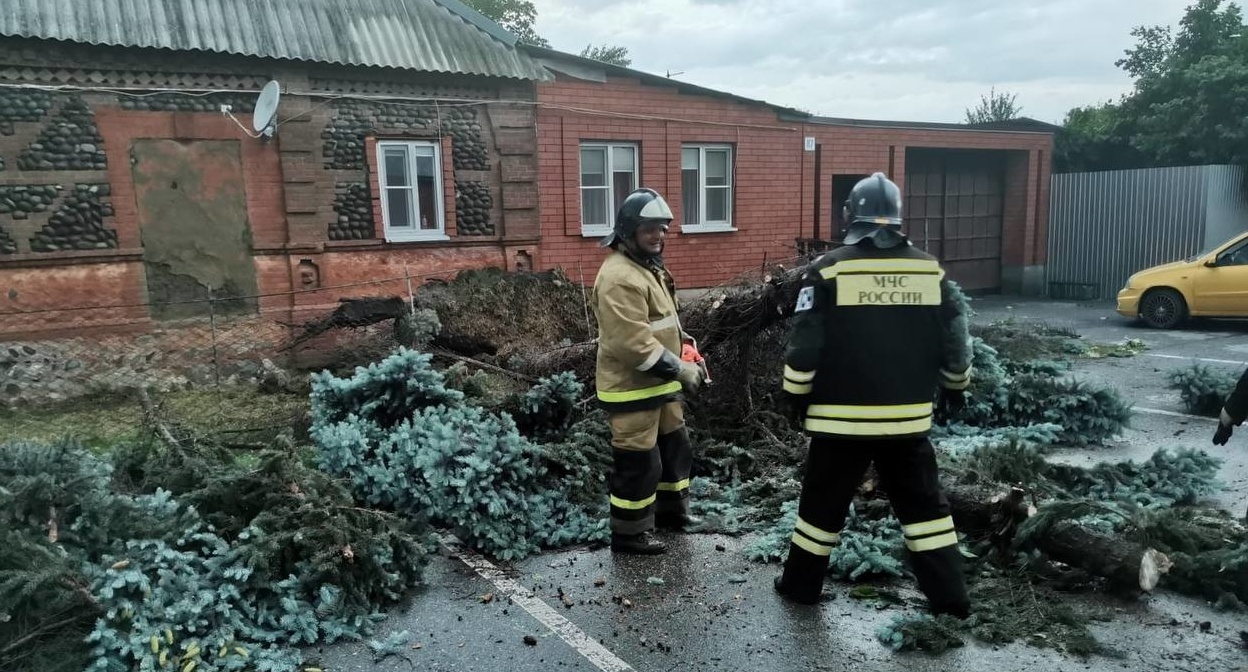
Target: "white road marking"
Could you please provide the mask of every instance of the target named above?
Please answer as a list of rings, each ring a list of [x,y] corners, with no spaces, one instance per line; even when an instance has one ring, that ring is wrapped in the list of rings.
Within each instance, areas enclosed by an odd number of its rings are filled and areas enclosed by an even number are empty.
[[[1168,416],[1196,420],[1200,420],[1212,422],[1217,422],[1218,418],[1205,417],[1158,409],[1135,406],[1130,409],[1134,412]]]
[[[587,660],[604,672],[636,672],[633,668],[586,634],[574,624],[519,583],[506,577],[503,572],[483,557],[465,546],[454,536],[448,533],[440,535],[442,544],[452,555],[471,568],[479,575],[493,584],[498,591],[511,597],[512,601],[556,634]]]
[[[1198,361],[1202,362],[1226,364],[1231,364],[1243,366],[1246,362],[1243,360],[1233,360],[1215,359],[1185,356],[1146,353],[1147,357]]]

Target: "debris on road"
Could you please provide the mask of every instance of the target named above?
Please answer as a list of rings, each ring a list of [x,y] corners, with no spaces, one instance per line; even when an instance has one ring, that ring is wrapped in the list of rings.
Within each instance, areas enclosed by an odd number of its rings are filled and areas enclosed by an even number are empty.
[[[152,665],[160,655],[121,636],[136,622],[256,658],[297,665],[294,655],[266,641],[321,642],[332,636],[369,635],[377,614],[409,593],[434,547],[433,528],[445,528],[473,549],[504,561],[608,537],[605,481],[611,448],[605,418],[592,404],[593,331],[581,288],[557,274],[471,273],[420,289],[415,313],[381,298],[308,326],[312,332],[350,327],[350,316],[398,320],[390,356],[352,368],[344,361],[312,377],[310,446],[290,442],[247,456],[183,436],[174,417],[159,421],[173,441],[118,446],[104,455],[71,444],[0,444],[0,517],[16,534],[15,578],[54,571],[65,580],[39,582],[0,626],[0,644],[18,642],[17,654],[72,657],[84,667]],[[1197,502],[1213,489],[1218,460],[1198,451],[1160,451],[1148,460],[1075,467],[1052,464],[1047,457],[1058,446],[1097,447],[1121,432],[1131,414],[1121,394],[1074,380],[1069,374],[1074,359],[1108,355],[1070,331],[1008,321],[974,326],[975,376],[968,405],[956,417],[940,417],[935,437],[953,514],[971,564],[975,614],[959,629],[942,622],[900,623],[880,636],[889,647],[933,649],[966,635],[992,644],[1018,641],[1080,653],[1097,649],[1084,624],[1095,616],[1062,607],[1059,591],[1075,588],[1137,593],[1166,588],[1231,605],[1248,599],[1248,535],[1241,524]],[[691,505],[704,522],[694,531],[750,536],[744,552],[759,562],[782,560],[793,528],[806,439],[774,411],[781,356],[799,274],[777,267],[764,277],[721,288],[685,306],[681,321],[719,373],[714,385],[688,403],[688,420],[696,446]],[[869,474],[832,559],[831,578],[848,581],[909,580],[899,528],[878,482]],[[238,590],[209,615],[178,610],[181,592],[134,599],[136,588],[169,572],[204,590]],[[48,651],[48,640],[81,641],[94,628],[106,634],[103,645]],[[61,530],[96,524],[94,536],[82,540],[48,539],[49,519]],[[65,611],[81,615],[46,632],[26,630]],[[137,555],[124,550],[139,533],[156,545]],[[241,613],[253,614],[225,640],[226,625]],[[1138,346],[1126,342],[1113,356],[1129,356]],[[630,610],[634,602],[619,595],[612,602]],[[870,598],[892,603],[880,588]]]

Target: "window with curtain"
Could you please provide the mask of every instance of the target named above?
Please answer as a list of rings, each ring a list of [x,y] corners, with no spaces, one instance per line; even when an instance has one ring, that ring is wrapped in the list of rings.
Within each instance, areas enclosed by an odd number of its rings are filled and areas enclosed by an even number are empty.
[[[580,182],[582,235],[604,236],[611,231],[618,206],[629,193],[638,188],[639,180],[639,153],[636,145],[627,143],[583,143],[580,147]]]
[[[445,230],[440,144],[430,141],[382,141],[377,143],[378,165],[385,239],[395,242],[448,239]]]
[[[732,228],[732,147],[725,145],[684,145],[681,155],[681,177],[682,231],[723,230]]]

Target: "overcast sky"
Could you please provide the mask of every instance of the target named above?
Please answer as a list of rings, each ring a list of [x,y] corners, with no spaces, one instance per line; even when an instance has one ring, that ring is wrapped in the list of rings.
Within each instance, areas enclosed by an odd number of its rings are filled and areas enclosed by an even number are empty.
[[[657,74],[683,72],[673,78],[827,116],[961,123],[966,109],[993,87],[1016,94],[1023,115],[1058,124],[1069,108],[1114,99],[1130,89],[1130,80],[1114,63],[1135,40],[1128,34],[1135,25],[1177,24],[1189,0],[808,0],[537,0],[537,32],[559,50],[577,53],[588,43],[626,45],[635,68]]]

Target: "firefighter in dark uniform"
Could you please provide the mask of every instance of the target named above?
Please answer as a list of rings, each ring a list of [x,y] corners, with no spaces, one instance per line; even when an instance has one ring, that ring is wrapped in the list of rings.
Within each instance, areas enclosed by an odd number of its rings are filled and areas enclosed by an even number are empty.
[[[939,482],[933,447],[928,438],[937,401],[951,411],[961,406],[971,376],[968,320],[954,300],[942,267],[934,257],[912,246],[901,230],[901,195],[897,185],[878,172],[856,184],[845,204],[846,245],[823,255],[808,267],[795,308],[792,331],[785,355],[782,396],[791,418],[811,436],[796,524],[783,572],[775,581],[776,591],[797,603],[812,604],[819,600],[826,570],[856,490],[872,461],[902,528],[910,564],[932,612],[965,617],[969,612],[959,540]]]
[[[1235,388],[1225,401],[1219,415],[1219,424],[1212,441],[1216,445],[1226,445],[1233,432],[1233,427],[1240,425],[1248,418],[1248,370],[1244,370]]]
[[[680,359],[684,343],[697,344],[680,326],[675,285],[663,262],[664,237],[673,215],[666,201],[654,190],[642,188],[631,193],[619,206],[612,233],[601,244],[613,248],[598,271],[591,301],[599,328],[595,380],[597,401],[607,411],[613,446],[613,467],[609,480],[612,551],[643,554],[663,554],[667,546],[651,534],[656,527],[680,529],[698,522],[689,512],[689,482],[693,457],[682,408],[682,394],[695,393],[706,379],[706,367]]]

